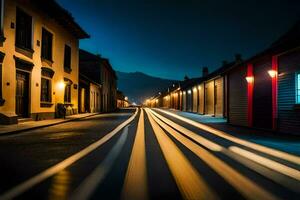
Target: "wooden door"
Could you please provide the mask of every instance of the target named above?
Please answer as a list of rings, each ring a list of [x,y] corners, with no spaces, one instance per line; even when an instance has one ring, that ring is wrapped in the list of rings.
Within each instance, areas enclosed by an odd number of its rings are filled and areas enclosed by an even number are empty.
[[[29,112],[28,114],[29,108],[29,74],[24,72],[18,71],[17,70],[16,77],[16,113],[19,117],[23,117],[24,118],[29,117]]]
[[[212,115],[214,115],[214,81],[211,81],[206,84],[205,85],[205,114]]]

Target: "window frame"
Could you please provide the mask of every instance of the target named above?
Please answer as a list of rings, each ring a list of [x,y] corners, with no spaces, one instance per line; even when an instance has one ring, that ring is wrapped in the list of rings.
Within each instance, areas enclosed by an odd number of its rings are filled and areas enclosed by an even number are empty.
[[[31,51],[33,51],[33,17],[21,8],[17,7],[16,10],[16,18],[15,39],[15,46],[19,48]],[[25,16],[30,18],[31,23],[31,27],[27,30],[25,27],[24,31],[25,36],[24,37],[26,38],[25,41],[19,41],[20,39],[18,33],[19,29],[20,31],[18,24],[18,14],[19,14],[21,13]],[[25,32],[29,30],[30,30],[30,35],[28,32],[28,36]],[[27,41],[27,39],[30,39],[30,41]],[[24,26],[26,27],[26,25]]]
[[[295,103],[298,105],[300,105],[300,72],[296,72],[295,81],[296,79],[295,83],[296,81],[295,86]]]
[[[0,7],[1,5],[0,12],[0,35],[2,35],[3,37],[4,33],[3,31],[4,21],[4,0],[0,0]]]
[[[42,38],[41,42],[42,40],[41,47],[41,58],[47,60],[51,62],[53,62],[53,48],[54,34],[46,28],[44,27],[42,27]],[[48,47],[48,49],[45,53],[44,50],[45,46],[44,48],[45,43],[43,35],[46,34],[45,36],[50,36],[51,38],[51,43],[50,41],[51,47]],[[47,45],[49,45],[49,41],[47,41]]]
[[[52,103],[52,79],[44,76],[42,76],[41,79],[41,90],[40,99],[41,103]],[[42,81],[43,79],[48,81],[49,85],[48,86],[48,93],[47,91],[48,95],[48,101],[44,101],[43,96],[43,81]]]
[[[72,90],[71,92],[72,88],[72,84],[67,84],[65,85],[64,94],[64,103],[67,104],[71,104],[72,100]],[[67,88],[69,88],[68,92],[69,94],[70,95],[66,95],[67,93]]]
[[[70,45],[65,44],[64,51],[64,67],[65,71],[69,71],[72,70],[72,49]],[[67,61],[67,55],[66,57],[67,51],[68,49],[69,51],[69,57]]]

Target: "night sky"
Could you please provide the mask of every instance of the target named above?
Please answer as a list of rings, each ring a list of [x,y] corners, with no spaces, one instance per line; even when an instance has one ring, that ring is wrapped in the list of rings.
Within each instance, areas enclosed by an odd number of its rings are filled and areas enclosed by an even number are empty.
[[[126,72],[140,71],[151,75],[165,78],[182,80],[186,73],[189,77],[201,76],[201,68],[206,65],[211,71],[220,66],[223,60],[231,61],[236,53],[240,53],[246,58],[264,49],[285,32],[300,18],[300,0],[272,0],[267,1],[251,0],[184,0],[180,1],[172,0],[73,0],[57,0],[61,5],[71,12],[77,22],[91,35],[91,39],[81,41],[80,47],[103,56],[109,58],[115,70]]]

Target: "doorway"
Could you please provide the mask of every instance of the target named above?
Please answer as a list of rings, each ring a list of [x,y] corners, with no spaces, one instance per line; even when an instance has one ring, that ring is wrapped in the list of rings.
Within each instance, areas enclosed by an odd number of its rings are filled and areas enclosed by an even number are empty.
[[[24,72],[20,71],[17,71],[16,74],[16,115],[17,113],[18,117],[25,118],[29,117],[29,73]]]

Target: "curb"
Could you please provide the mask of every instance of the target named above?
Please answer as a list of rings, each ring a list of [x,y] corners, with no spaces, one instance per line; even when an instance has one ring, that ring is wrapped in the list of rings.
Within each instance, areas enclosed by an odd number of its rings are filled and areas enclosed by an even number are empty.
[[[5,136],[13,135],[19,133],[28,131],[37,129],[42,128],[53,126],[61,124],[70,122],[79,120],[89,117],[101,114],[102,113],[94,113],[96,114],[92,114],[87,116],[71,119],[67,119],[64,121],[54,123],[50,124],[47,124],[39,126],[26,128],[18,130],[10,131],[8,132],[0,133],[0,137]]]

